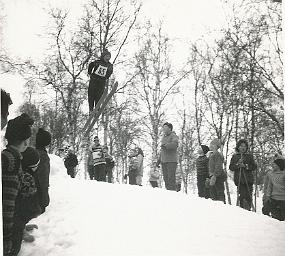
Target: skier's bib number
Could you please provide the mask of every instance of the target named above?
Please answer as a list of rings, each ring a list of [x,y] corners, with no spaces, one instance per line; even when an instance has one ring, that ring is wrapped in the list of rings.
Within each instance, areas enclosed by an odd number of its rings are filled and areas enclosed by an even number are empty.
[[[96,69],[95,74],[99,76],[104,77],[106,76],[107,70],[108,68],[104,66],[98,65],[100,66]]]
[[[102,155],[102,153],[100,152],[94,152],[92,153],[93,159],[100,159]]]

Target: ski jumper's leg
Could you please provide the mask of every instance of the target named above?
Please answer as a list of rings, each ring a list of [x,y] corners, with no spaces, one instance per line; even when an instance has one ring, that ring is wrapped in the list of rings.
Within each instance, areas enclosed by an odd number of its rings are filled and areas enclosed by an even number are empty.
[[[96,88],[94,96],[95,102],[95,106],[96,106],[102,96],[104,92],[105,86],[105,81],[101,81],[100,80],[96,81]]]
[[[89,110],[90,112],[93,111],[94,107],[94,104],[96,92],[96,80],[91,78],[89,82],[88,92],[88,96]]]

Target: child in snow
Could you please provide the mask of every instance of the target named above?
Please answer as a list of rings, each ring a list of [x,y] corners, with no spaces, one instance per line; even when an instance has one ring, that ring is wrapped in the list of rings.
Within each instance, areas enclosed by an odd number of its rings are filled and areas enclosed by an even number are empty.
[[[137,152],[134,148],[133,150],[131,150],[129,157],[129,170],[128,174],[129,178],[129,184],[132,185],[137,185],[136,180],[137,175],[139,167],[139,162],[137,156]]]
[[[274,160],[272,168],[274,169],[268,175],[268,182],[266,190],[265,198],[264,199],[265,203],[269,202],[270,206],[270,212],[272,212],[272,216],[281,221],[285,221],[285,159],[280,157],[279,157]]]
[[[9,114],[9,110],[8,109],[10,104],[11,106],[12,102],[12,101],[9,94],[5,90],[1,89],[1,130],[5,127],[7,123],[7,119]]]
[[[72,178],[75,178],[76,173],[75,169],[78,164],[78,160],[76,155],[75,155],[71,149],[68,152],[68,153],[64,160],[64,164],[67,170],[67,174]]]
[[[106,165],[106,173],[108,177],[108,183],[112,183],[113,177],[113,169],[115,165],[115,163],[112,156],[108,153],[108,146],[104,146],[103,150],[104,150]]]
[[[153,162],[153,164],[149,174],[149,181],[151,185],[153,188],[158,187],[158,182],[160,175],[158,167],[156,166],[156,162]]]
[[[88,93],[89,111],[93,111],[94,107],[94,100],[95,102],[95,107],[103,94],[105,88],[106,80],[110,77],[113,72],[113,66],[109,61],[111,57],[111,54],[108,50],[104,50],[99,60],[95,60],[95,61],[90,63],[88,69],[88,75],[90,76],[90,80],[88,89]]]
[[[180,169],[177,169],[176,174],[176,190],[178,193],[181,189],[182,177],[182,173]]]
[[[6,131],[5,136],[8,142],[6,149],[2,151],[1,155],[2,163],[2,205],[3,227],[3,256],[10,255],[12,247],[12,237],[14,221],[15,206],[16,198],[21,187],[22,168],[21,167],[21,152],[25,151],[29,144],[29,140],[31,136],[31,126],[34,122],[27,114],[23,114],[9,121],[7,127]]]
[[[50,159],[47,152],[46,148],[51,142],[51,134],[47,131],[42,128],[39,128],[37,133],[36,136],[36,150],[38,151],[40,158],[40,162],[36,173],[40,186],[40,188],[38,192],[41,208],[43,214],[45,212],[45,208],[49,205],[50,200],[48,190],[49,190],[49,186],[50,164]]]
[[[206,154],[209,152],[209,147],[205,145],[201,145],[201,146],[198,150],[198,157],[196,160],[197,180],[198,193],[199,197],[208,198],[210,197],[209,190],[210,189],[206,187],[206,181],[209,177],[209,173],[208,166],[209,160]]]
[[[237,142],[236,149],[236,153],[232,157],[230,163],[229,169],[234,172],[234,182],[238,189],[238,196],[240,207],[245,209],[250,210],[252,205],[252,197],[254,178],[253,174],[257,167],[257,166],[254,160],[253,155],[248,152],[249,147],[247,140],[242,139]]]
[[[14,221],[12,239],[13,242],[11,255],[18,255],[21,248],[21,244],[23,239],[26,241],[30,242],[34,241],[34,237],[25,232],[25,225],[32,219],[40,215],[42,211],[40,206],[38,194],[39,187],[39,183],[35,174],[39,163],[40,159],[38,152],[32,147],[28,147],[22,154],[22,162],[21,160],[22,167],[21,186],[16,199],[14,217]]]
[[[226,178],[226,177],[225,173],[223,169],[223,157],[219,151],[218,150],[221,146],[221,145],[218,139],[214,139],[210,144],[210,149],[212,152],[209,157],[209,167],[210,187],[210,194],[212,199],[214,200],[221,201],[225,203],[225,196],[224,189],[225,191],[224,182]]]

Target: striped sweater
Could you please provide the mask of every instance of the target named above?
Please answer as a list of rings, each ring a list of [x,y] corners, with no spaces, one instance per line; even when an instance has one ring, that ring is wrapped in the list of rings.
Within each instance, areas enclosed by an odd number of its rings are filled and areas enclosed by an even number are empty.
[[[3,222],[3,236],[4,248],[6,249],[10,247],[12,242],[11,238],[12,238],[13,219],[15,210],[15,206],[16,198],[20,189],[20,181],[22,172],[21,165],[21,159],[22,157],[19,151],[9,145],[5,150],[3,150],[1,154],[2,164],[2,200]]]
[[[93,164],[93,166],[101,165],[102,164],[106,164],[105,155],[105,154],[101,145],[96,145],[98,146],[93,146],[92,149],[92,157],[91,157]]]

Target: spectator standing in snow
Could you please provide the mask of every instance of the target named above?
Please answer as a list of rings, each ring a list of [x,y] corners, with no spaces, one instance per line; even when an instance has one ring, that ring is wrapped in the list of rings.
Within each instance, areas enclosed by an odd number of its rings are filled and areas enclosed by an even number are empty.
[[[160,176],[159,169],[156,165],[158,163],[154,162],[153,162],[149,175],[149,181],[150,183],[153,188],[158,187],[158,181]]]
[[[68,152],[68,153],[64,160],[64,164],[67,170],[67,174],[72,178],[75,178],[76,173],[76,169],[75,171],[77,164],[78,166],[78,161],[77,157],[73,152],[71,149]]]
[[[219,151],[218,150],[221,146],[220,142],[218,139],[214,139],[210,144],[210,149],[212,152],[209,157],[209,166],[210,188],[210,195],[213,200],[221,201],[225,203],[225,196],[224,189],[225,191],[224,183],[225,179],[226,181],[226,175],[223,169],[223,157]]]
[[[18,255],[21,248],[22,240],[30,242],[34,242],[34,237],[28,234],[25,230],[25,226],[31,219],[35,218],[41,214],[41,209],[39,201],[38,193],[39,187],[39,183],[37,179],[36,172],[40,159],[38,152],[33,147],[28,147],[22,154],[22,158],[21,162],[22,166],[22,172],[20,189],[16,198],[15,206],[15,210],[13,220],[12,245],[12,251],[11,255]]]
[[[177,153],[178,145],[178,137],[173,130],[173,125],[170,123],[166,122],[163,126],[163,137],[161,141],[161,146],[160,155],[157,163],[158,167],[161,163],[162,167],[163,176],[164,180],[166,189],[176,191],[176,171],[178,159],[178,151]]]
[[[135,152],[136,150],[136,156],[138,163],[138,168],[136,178],[136,184],[140,186],[142,186],[143,169],[143,166],[144,154],[141,148],[140,147],[136,147]]]
[[[1,89],[1,130],[6,126],[9,113],[9,105],[13,104],[11,99],[10,96],[5,90]]]
[[[92,159],[91,163],[93,163],[93,171],[94,171],[93,175],[94,179],[98,181],[102,181],[106,182],[106,163],[105,156],[103,148],[100,144],[100,142],[98,136],[95,136],[94,139],[94,143],[92,146],[91,161]]]
[[[245,139],[242,139],[237,142],[236,149],[236,153],[232,157],[230,163],[229,169],[234,173],[234,182],[238,189],[238,200],[240,207],[245,209],[250,210],[252,205],[252,198],[254,178],[254,171],[256,170],[257,166],[255,162],[252,154],[248,152],[249,148],[248,143]]]
[[[50,202],[49,191],[49,186],[50,164],[50,159],[47,152],[46,148],[51,142],[51,134],[47,131],[42,128],[39,128],[37,133],[36,136],[36,149],[38,152],[40,157],[40,161],[36,174],[40,185],[39,196],[40,203],[42,211],[42,213],[44,213],[46,208],[49,204]]]
[[[181,189],[182,177],[182,171],[181,169],[177,169],[176,172],[176,190],[178,193]]]
[[[285,159],[282,157],[278,156],[274,161],[272,166],[273,170],[268,175],[268,180],[264,201],[270,205],[269,207],[273,217],[281,221],[285,221]]]
[[[113,179],[113,170],[115,163],[112,156],[109,154],[108,150],[108,146],[104,146],[103,150],[104,150],[106,165],[106,173],[108,178],[107,179],[108,183],[112,183]]]
[[[137,157],[137,153],[136,149],[132,149],[129,155],[129,172],[128,170],[129,184],[132,185],[137,185],[137,179],[136,179],[138,174],[139,166],[138,158]]]
[[[15,212],[15,206],[16,198],[21,187],[21,182],[22,172],[21,161],[22,157],[21,152],[25,151],[29,144],[29,140],[31,136],[31,126],[34,122],[27,114],[23,114],[9,121],[7,127],[6,131],[5,136],[8,142],[7,148],[3,150],[1,155],[2,163],[2,205],[3,227],[3,255],[6,256],[10,255],[12,247],[12,236],[14,221],[13,217]]]
[[[113,72],[113,65],[109,62],[111,57],[111,53],[107,50],[104,50],[102,54],[101,55],[100,59],[90,63],[88,67],[88,75],[90,76],[90,80],[88,89],[88,93],[89,111],[93,111],[94,107],[94,100],[95,102],[95,107],[103,94],[106,84],[106,80],[110,77]]]
[[[198,150],[198,157],[196,160],[197,181],[198,193],[199,197],[208,198],[210,197],[209,190],[210,189],[206,187],[206,181],[209,177],[209,167],[208,169],[209,160],[207,156],[207,154],[209,151],[209,147],[205,145],[201,145],[201,146]]]

